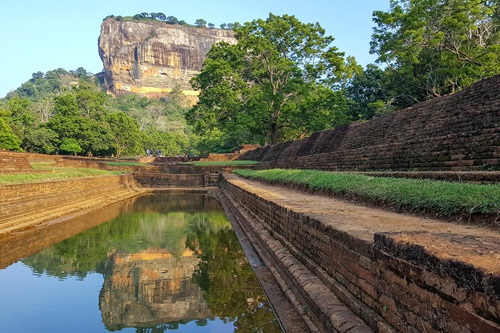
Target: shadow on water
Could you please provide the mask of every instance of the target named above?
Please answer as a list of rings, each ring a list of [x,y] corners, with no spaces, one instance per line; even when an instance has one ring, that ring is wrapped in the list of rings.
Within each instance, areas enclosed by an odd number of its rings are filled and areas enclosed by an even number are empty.
[[[163,194],[159,195],[147,195],[115,205],[89,215],[24,232],[0,239],[0,251],[9,255],[2,256],[0,264],[6,266],[25,256],[20,262],[30,268],[32,276],[55,277],[61,282],[74,279],[81,281],[94,274],[102,274],[103,282],[97,297],[104,332],[134,328],[134,332],[161,332],[172,330],[196,332],[210,332],[216,324],[218,332],[281,332],[280,327],[264,294],[256,279],[233,230],[218,202],[209,194]],[[61,316],[72,316],[72,313],[62,313]]]

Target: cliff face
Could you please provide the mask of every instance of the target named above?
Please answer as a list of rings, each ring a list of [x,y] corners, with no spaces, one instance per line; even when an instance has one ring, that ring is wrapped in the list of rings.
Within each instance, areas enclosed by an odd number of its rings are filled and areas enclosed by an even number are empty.
[[[160,97],[169,93],[174,87],[179,86],[186,95],[196,96],[197,92],[193,91],[189,81],[192,77],[198,74],[206,55],[213,44],[224,41],[234,45],[236,41],[233,36],[233,31],[227,30],[187,27],[179,25],[171,25],[164,22],[118,21],[112,18],[108,18],[102,23],[99,41],[99,54],[103,62],[105,83],[109,92],[118,95],[129,93],[135,93],[149,97]]]

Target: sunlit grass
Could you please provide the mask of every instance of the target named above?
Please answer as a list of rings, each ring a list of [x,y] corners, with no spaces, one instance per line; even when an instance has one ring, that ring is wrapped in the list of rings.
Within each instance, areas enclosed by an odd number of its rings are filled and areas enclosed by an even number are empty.
[[[18,173],[0,174],[0,185],[35,182],[44,181],[61,180],[75,178],[80,178],[94,176],[105,176],[121,174],[123,172],[117,171],[113,171],[85,168],[69,168],[56,166],[54,162],[39,162],[35,163],[32,163],[33,168],[38,171],[42,171],[43,172]]]
[[[473,213],[496,214],[500,213],[500,184],[475,184],[416,179],[373,177],[367,175],[349,174],[310,170],[286,170],[282,169],[260,170],[242,170],[234,170],[233,172],[244,177],[261,179],[273,183],[283,183],[300,185],[314,191],[325,191],[336,195],[369,199],[388,204],[394,207],[403,207],[412,211],[431,211],[436,213],[440,216],[448,216],[460,213]]]

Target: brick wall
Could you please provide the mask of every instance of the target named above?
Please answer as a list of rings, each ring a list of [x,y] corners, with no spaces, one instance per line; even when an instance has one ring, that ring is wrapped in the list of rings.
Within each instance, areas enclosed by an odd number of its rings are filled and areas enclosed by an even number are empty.
[[[253,218],[250,229],[260,234],[262,243],[253,246],[267,246],[275,259],[273,263],[283,276],[290,275],[291,289],[300,289],[305,294],[314,278],[308,278],[304,284],[300,282],[306,272],[294,277],[294,270],[310,272],[328,288],[320,294],[328,299],[337,297],[375,332],[462,332],[500,332],[500,277],[483,272],[477,268],[431,255],[401,237],[402,233],[375,234],[374,238],[358,236],[324,225],[321,221],[277,204],[228,181],[223,192],[236,203],[235,213]],[[325,331],[329,331],[328,319],[321,307],[323,299],[313,302],[316,292],[309,292],[309,296],[303,296],[308,308]],[[292,256],[299,261],[295,265],[279,259],[286,255]],[[417,238],[419,234],[406,233],[405,239]],[[264,232],[275,244],[265,239]]]
[[[0,186],[0,233],[12,230],[25,228],[45,221],[74,213],[91,207],[97,208],[140,194],[131,175],[122,175],[120,176],[109,176],[93,177],[54,181],[7,185]]]
[[[500,75],[481,81],[460,92],[424,102],[384,117],[374,119],[368,122],[347,124],[332,130],[314,133],[308,138],[260,148],[244,154],[244,159],[264,161],[258,168],[271,168],[269,167],[333,170],[450,170],[500,170]]]
[[[34,170],[26,157],[26,154],[12,152],[0,150],[0,173],[4,173],[27,172],[31,172]]]
[[[159,173],[134,173],[133,176],[136,182],[143,187],[172,187],[179,188],[198,187],[217,186],[218,184],[220,173],[212,173],[204,172],[206,173],[190,174]]]

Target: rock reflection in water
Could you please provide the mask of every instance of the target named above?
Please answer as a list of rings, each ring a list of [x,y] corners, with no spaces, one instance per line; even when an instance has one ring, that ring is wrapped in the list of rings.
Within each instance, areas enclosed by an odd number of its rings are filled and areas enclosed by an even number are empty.
[[[193,282],[191,278],[200,260],[192,251],[186,250],[180,258],[173,257],[169,252],[161,249],[149,249],[138,253],[130,254],[116,253],[109,256],[105,266],[105,277],[104,285],[99,298],[103,322],[109,330],[117,330],[128,327],[156,326],[168,322],[210,318],[211,314],[205,301],[200,287]]]
[[[252,271],[230,224],[216,199],[208,195],[154,195],[142,197],[127,205],[126,213],[66,240],[23,260],[37,274],[45,274],[61,278],[76,277],[83,280],[88,273],[97,272],[104,276],[104,282],[99,295],[99,305],[106,330],[111,331],[132,327],[140,331],[159,331],[171,330],[193,321],[201,328],[214,320],[225,325],[223,332],[282,332],[265,296]]]

